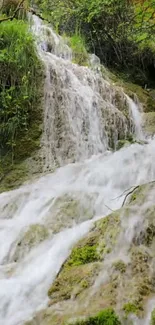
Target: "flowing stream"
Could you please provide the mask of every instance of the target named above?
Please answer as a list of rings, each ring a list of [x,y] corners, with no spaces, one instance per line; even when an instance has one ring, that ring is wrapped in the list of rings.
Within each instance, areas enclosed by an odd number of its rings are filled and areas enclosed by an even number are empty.
[[[54,165],[60,167],[53,173],[49,173],[32,183],[25,185],[13,191],[0,194],[0,324],[7,325],[16,325],[23,324],[48,303],[47,291],[63,263],[69,254],[74,244],[88,232],[95,219],[102,217],[121,206],[124,196],[119,197],[124,191],[134,185],[144,183],[155,179],[155,140],[150,140],[147,144],[143,145],[136,143],[115,152],[109,151],[111,138],[114,146],[121,135],[131,132],[139,139],[143,138],[141,128],[139,108],[135,103],[124,94],[122,90],[118,90],[105,79],[99,73],[72,63],[72,52],[68,45],[47,26],[43,25],[38,18],[34,17],[33,33],[38,37],[38,51],[45,65],[46,72],[44,105],[45,109],[44,120],[44,131],[42,139],[42,155],[45,171],[49,171]],[[116,101],[116,93],[129,114],[129,119],[118,109]],[[75,209],[66,211],[66,203]]]

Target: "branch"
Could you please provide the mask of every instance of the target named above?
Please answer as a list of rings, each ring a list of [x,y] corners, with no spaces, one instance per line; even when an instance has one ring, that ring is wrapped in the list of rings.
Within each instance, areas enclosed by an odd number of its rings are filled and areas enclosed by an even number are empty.
[[[123,201],[122,206],[123,207],[126,201],[127,197],[131,194],[137,189],[141,186],[144,185],[155,183],[155,180],[151,181],[147,183],[142,184],[135,186],[132,190],[127,193]],[[120,197],[124,194],[122,194],[118,197]],[[124,191],[123,193],[125,193]]]
[[[123,201],[122,206],[123,207],[126,201],[127,197],[131,194],[137,189],[138,189],[140,185],[136,185],[138,186],[135,186],[132,190],[127,193]]]
[[[0,23],[5,22],[3,21],[13,20],[15,18],[16,14],[21,8],[21,6],[25,0],[21,0],[18,4],[12,16],[8,17],[7,17],[0,19]]]

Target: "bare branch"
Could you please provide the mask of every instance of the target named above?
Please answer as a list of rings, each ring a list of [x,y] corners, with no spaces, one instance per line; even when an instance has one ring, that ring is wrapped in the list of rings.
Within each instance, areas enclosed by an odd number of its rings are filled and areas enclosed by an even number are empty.
[[[138,189],[140,185],[136,185],[138,186],[135,186],[132,190],[127,193],[123,201],[122,206],[123,207],[126,201],[127,197],[131,194],[137,189]]]

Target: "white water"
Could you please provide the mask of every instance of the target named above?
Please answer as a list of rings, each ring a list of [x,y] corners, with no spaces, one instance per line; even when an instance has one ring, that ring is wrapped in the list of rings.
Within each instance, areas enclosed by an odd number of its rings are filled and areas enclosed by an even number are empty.
[[[71,64],[71,51],[65,44],[60,46],[58,37],[49,29],[49,33],[56,45],[54,54],[43,51],[47,49],[47,42],[42,43],[42,48],[39,52],[46,66],[45,97],[45,128],[43,138],[43,149],[46,171],[57,160],[60,165],[73,160],[78,162],[59,168],[54,174],[48,174],[32,184],[26,185],[16,190],[0,195],[0,324],[7,325],[17,325],[22,324],[47,304],[47,291],[74,244],[87,233],[95,219],[105,215],[121,206],[124,197],[117,198],[120,194],[131,186],[149,181],[155,178],[155,140],[151,141],[146,145],[135,144],[114,153],[106,150],[108,146],[109,128],[106,129],[107,115],[109,123],[113,123],[113,135],[116,142],[120,130],[116,128],[121,125],[125,133],[129,129],[140,131],[139,115],[137,113],[137,107],[132,104],[133,122],[126,119],[114,104],[115,92],[107,81],[102,79],[87,68],[83,68]],[[44,226],[48,231],[48,237],[35,246],[30,247],[22,246],[23,254],[15,255],[21,245],[23,236],[30,226],[36,224]],[[58,223],[62,203],[57,199],[67,195],[73,199],[77,198],[90,213],[84,215],[84,209],[80,208],[76,214],[61,215]],[[60,132],[57,135],[58,128],[55,117],[57,110],[64,114]],[[42,31],[48,31],[36,20],[34,31],[43,37]],[[84,122],[90,124],[87,128],[87,141],[85,141],[81,126]],[[105,120],[101,118],[100,101],[102,101]],[[65,100],[59,98],[60,89],[63,93]],[[53,84],[49,79],[57,73]],[[122,101],[126,97],[121,91]],[[56,95],[56,101],[51,98]],[[67,151],[71,148],[71,154]],[[58,93],[55,92],[58,86]],[[57,145],[61,139],[61,144]],[[130,100],[126,101],[131,104]]]

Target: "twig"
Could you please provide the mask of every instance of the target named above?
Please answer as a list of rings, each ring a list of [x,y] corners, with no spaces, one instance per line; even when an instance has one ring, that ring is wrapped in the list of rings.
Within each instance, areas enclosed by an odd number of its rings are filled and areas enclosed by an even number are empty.
[[[104,203],[103,203],[106,208],[107,208],[112,212],[114,212],[114,210],[112,210],[109,206]]]
[[[132,190],[130,189],[136,186],[131,186],[131,187],[123,191],[123,193],[122,193],[118,196],[112,199],[113,200],[115,200],[123,196],[126,192]]]
[[[138,189],[140,185],[136,185],[138,186],[135,186],[132,190],[127,193],[123,201],[122,206],[123,207],[126,201],[127,197],[131,194],[137,189]]]

